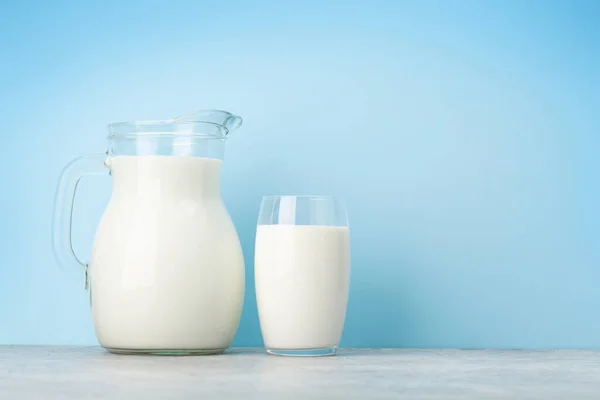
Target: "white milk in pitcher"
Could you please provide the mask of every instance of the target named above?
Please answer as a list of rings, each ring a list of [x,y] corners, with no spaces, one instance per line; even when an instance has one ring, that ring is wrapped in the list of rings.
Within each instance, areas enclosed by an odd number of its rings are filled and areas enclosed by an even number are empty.
[[[262,335],[267,349],[319,349],[338,346],[343,329],[348,296],[350,273],[350,256],[349,233],[348,227],[287,225],[259,225],[257,229],[255,257],[255,277],[257,301]]]
[[[219,352],[229,346],[237,330],[244,296],[244,267],[241,249],[236,231],[220,198],[219,179],[222,162],[216,159],[170,156],[117,156],[109,160],[113,182],[113,194],[97,230],[90,268],[91,298],[96,334],[102,346],[112,351],[154,350],[159,351]]]

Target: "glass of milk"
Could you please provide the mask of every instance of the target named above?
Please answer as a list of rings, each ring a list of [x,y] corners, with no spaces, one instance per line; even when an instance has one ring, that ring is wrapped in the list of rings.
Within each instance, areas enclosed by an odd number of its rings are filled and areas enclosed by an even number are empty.
[[[350,268],[350,250],[347,214],[343,202],[333,197],[317,196],[267,196],[262,198],[257,229],[255,255],[255,286],[261,330],[267,352],[271,354],[294,356],[311,356],[334,355],[338,348],[344,324],[349,290]]]

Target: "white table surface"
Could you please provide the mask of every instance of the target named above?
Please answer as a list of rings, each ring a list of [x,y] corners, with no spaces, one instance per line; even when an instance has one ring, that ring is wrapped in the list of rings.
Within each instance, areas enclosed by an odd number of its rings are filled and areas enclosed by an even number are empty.
[[[110,354],[96,347],[0,346],[0,400],[109,399],[113,400],[192,399],[416,399],[600,399],[600,351],[574,350],[538,351],[373,349],[343,350],[338,356],[318,358],[290,358],[266,355],[261,349],[231,349],[225,355],[176,357],[154,356],[126,356]]]

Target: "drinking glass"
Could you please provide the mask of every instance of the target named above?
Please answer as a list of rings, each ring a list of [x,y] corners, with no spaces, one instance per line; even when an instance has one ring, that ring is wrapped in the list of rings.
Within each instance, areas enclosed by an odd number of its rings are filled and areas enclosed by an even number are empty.
[[[349,230],[346,209],[341,200],[325,196],[276,196],[263,196],[258,219],[255,254],[255,286],[261,330],[267,352],[274,355],[306,356],[334,355],[338,348],[344,324],[349,290],[350,270],[350,255]]]

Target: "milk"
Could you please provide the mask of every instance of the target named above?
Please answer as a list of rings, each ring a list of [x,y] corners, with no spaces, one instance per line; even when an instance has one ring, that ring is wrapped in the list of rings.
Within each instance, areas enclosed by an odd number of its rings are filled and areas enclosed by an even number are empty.
[[[255,279],[257,300],[261,329],[266,349],[320,349],[337,346],[343,330],[349,288],[350,262],[349,232],[347,227],[279,225],[259,225],[257,229],[255,256]]]
[[[117,156],[109,160],[113,182],[113,194],[97,230],[90,267],[91,303],[97,337],[102,346],[116,352],[142,350],[151,350],[203,352],[219,352],[229,346],[238,328],[244,294],[244,268],[242,252],[235,229],[220,197],[219,180],[222,162],[218,160],[178,156]]]

